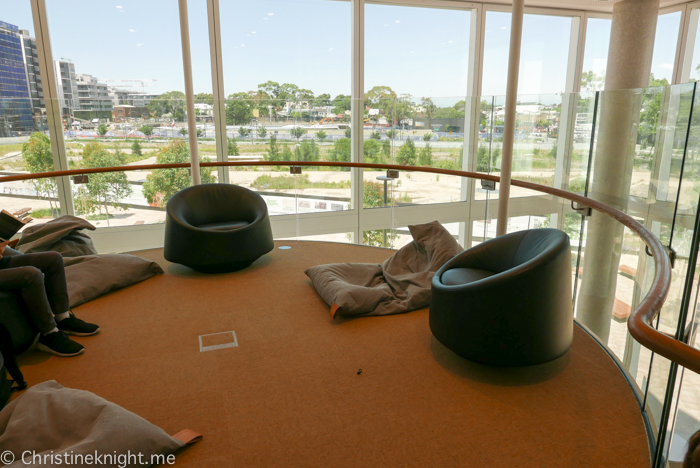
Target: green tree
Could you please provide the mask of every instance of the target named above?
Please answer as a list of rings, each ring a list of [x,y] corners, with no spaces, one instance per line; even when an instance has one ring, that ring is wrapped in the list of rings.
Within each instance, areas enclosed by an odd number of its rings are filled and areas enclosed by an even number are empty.
[[[395,99],[397,99],[397,95],[389,86],[375,86],[365,94],[365,106],[367,107],[379,109],[382,114],[389,115],[393,108]]]
[[[269,115],[271,109],[273,115],[284,105],[283,98],[279,97],[280,89],[280,85],[276,82],[269,81],[258,85],[258,97],[259,95],[258,108],[262,115]]]
[[[265,160],[270,161],[278,161],[282,160],[280,152],[279,145],[277,142],[277,137],[274,135],[270,135],[269,147],[266,157],[265,155]]]
[[[331,103],[334,107],[333,113],[340,114],[351,110],[351,96],[341,94],[336,96]]]
[[[73,192],[73,196],[76,213],[79,215],[88,215],[94,212],[97,207],[96,201],[90,194],[85,184],[81,184],[74,187]]]
[[[166,114],[170,114],[175,121],[182,122],[186,121],[185,102],[185,94],[180,91],[170,91],[160,95],[155,99],[151,100],[147,106],[150,113],[158,117],[160,117]]]
[[[117,143],[117,145],[113,154],[117,161],[120,163],[116,165],[122,165],[126,164],[127,160],[126,161],[126,156],[122,150],[121,151],[121,147],[120,143]]]
[[[136,155],[141,156],[142,154],[142,149],[140,144],[138,141],[134,141],[132,144],[131,149],[133,155]]]
[[[363,208],[375,208],[384,206],[384,199],[383,184],[377,182],[369,181],[365,181],[363,184]]]
[[[550,127],[552,123],[550,120],[544,119],[538,119],[535,123],[536,128],[541,128],[546,130]]]
[[[394,129],[391,129],[386,132],[387,137],[391,140],[392,140],[398,136],[398,131]]]
[[[253,107],[253,102],[248,94],[243,92],[239,92],[229,96],[226,102],[226,121],[227,125],[237,125],[246,124],[251,121],[253,113],[252,111]]]
[[[377,182],[365,181],[363,184],[363,208],[375,208],[385,206],[384,201],[384,188],[383,184]],[[399,236],[391,231],[381,230],[373,230],[371,231],[363,231],[363,244],[373,246],[387,246]],[[389,201],[389,205],[394,205],[393,198]]]
[[[345,137],[349,139],[351,138],[351,129],[349,128],[347,129],[346,129],[344,133],[345,133]]]
[[[263,125],[259,126],[257,132],[259,138],[264,139],[268,133],[265,126]]]
[[[423,97],[421,102],[421,106],[424,110],[423,115],[428,119],[429,127],[431,120],[436,116],[437,108],[432,99],[428,97]]]
[[[38,173],[54,171],[54,162],[51,147],[50,137],[40,132],[34,132],[30,137],[28,141],[22,145],[22,158],[28,170],[32,173]],[[57,197],[57,186],[55,178],[45,178],[30,180],[39,197],[46,197],[49,201],[52,213],[58,209],[54,207],[54,201]]]
[[[174,194],[191,185],[190,168],[177,168],[175,169],[155,169],[148,175],[143,187],[143,192],[149,202],[153,206],[164,207]],[[156,158],[156,164],[167,164],[190,163],[190,153],[189,146],[186,142],[179,140],[173,140],[159,151]],[[200,167],[201,180],[203,184],[216,182],[210,167]],[[200,163],[207,161],[200,156]]]
[[[199,93],[194,96],[194,102],[197,103],[213,105],[213,94],[211,93]]]
[[[415,165],[416,161],[416,149],[415,145],[412,140],[409,139],[403,144],[398,153],[396,157],[397,163],[401,165]]]
[[[374,131],[370,133],[369,138],[372,140],[381,140],[381,135],[378,131]]]
[[[464,119],[465,113],[465,100],[459,100],[454,106],[441,108],[436,106],[435,113],[431,118],[447,119]],[[485,113],[484,115],[484,121],[485,119]]]
[[[142,125],[138,130],[142,133],[148,138],[153,134],[153,127],[152,127],[148,125]]]
[[[240,136],[243,138],[247,137],[251,133],[251,129],[240,126],[238,130]]]
[[[381,143],[374,139],[370,139],[365,141],[363,147],[364,161],[370,163],[380,163],[382,148]]]
[[[290,149],[289,145],[283,145],[283,148],[281,154],[281,161],[292,161],[294,160],[294,156]]]
[[[304,129],[300,127],[295,127],[290,130],[290,134],[296,138],[298,140],[305,134],[308,132]]]
[[[312,105],[315,99],[314,94],[311,90],[300,88],[292,83],[285,83],[281,85],[277,82],[270,81],[258,85],[258,107],[263,115],[268,115],[268,106],[272,107],[273,112],[279,111],[287,101],[298,101],[302,100],[309,101]],[[326,94],[318,97],[324,99]]]
[[[477,169],[476,167],[477,172],[489,172],[489,152],[487,147],[483,146],[479,146],[477,153]]]
[[[296,85],[289,83],[285,83],[280,86],[280,91],[278,97],[279,99],[290,100],[298,100],[300,93],[300,88]]]
[[[423,141],[427,142],[431,141],[432,137],[433,137],[433,133],[431,132],[427,132],[429,133],[424,134],[422,138],[423,140]]]
[[[658,90],[645,90],[641,108],[640,118],[637,141],[644,146],[650,145],[653,147],[655,143],[656,134],[663,93]],[[669,85],[667,79],[656,79],[651,73],[650,88],[659,87],[664,87]]]
[[[232,138],[227,138],[227,152],[229,156],[236,156],[240,155],[236,140]]]
[[[187,127],[183,127],[179,130],[179,134],[184,136],[188,135],[188,131]]]
[[[418,159],[418,164],[421,166],[426,166],[430,167],[432,164],[432,148],[428,142],[425,147],[419,150]]]
[[[323,140],[327,137],[327,133],[323,130],[318,130],[320,131],[316,132],[316,137],[321,140]]]
[[[86,185],[87,193],[94,202],[92,206],[96,206],[100,215],[102,214],[102,208],[104,207],[108,227],[110,215],[109,210],[110,205],[116,209],[128,209],[120,204],[122,200],[132,194],[132,190],[125,172],[108,172],[104,173],[90,174],[88,183]],[[111,153],[98,142],[90,142],[83,147],[82,156],[83,165],[88,168],[101,168],[118,166],[123,163],[118,153]]]
[[[102,125],[99,125],[96,131],[101,136],[105,136],[108,131],[108,129],[106,125],[104,124],[100,124]]]
[[[325,93],[318,95],[313,101],[313,105],[316,107],[327,106],[331,105],[331,103],[330,94]]]
[[[382,148],[382,153],[388,158],[392,157],[391,156],[391,142],[388,140],[384,140],[381,142]]]
[[[497,148],[493,150],[491,160],[491,169],[497,172],[500,172],[500,163],[501,149]]]
[[[349,138],[342,138],[335,141],[333,149],[329,152],[330,161],[335,162],[350,162],[351,158],[351,142]]]
[[[492,106],[491,107],[486,100],[483,100],[480,102],[480,106],[479,123],[481,129],[487,125],[487,116],[486,112],[489,111],[489,114]]]
[[[413,97],[409,94],[403,94],[395,100],[394,106],[391,113],[393,121],[397,124],[401,124],[400,123],[411,118],[415,119],[415,107],[413,103]]]
[[[316,141],[312,139],[313,140],[306,140],[296,147],[295,149],[296,161],[317,161],[319,158],[319,149]]]
[[[605,72],[598,76],[594,71],[582,72],[581,87],[581,91],[588,92],[592,92],[596,91],[603,90],[605,81]]]

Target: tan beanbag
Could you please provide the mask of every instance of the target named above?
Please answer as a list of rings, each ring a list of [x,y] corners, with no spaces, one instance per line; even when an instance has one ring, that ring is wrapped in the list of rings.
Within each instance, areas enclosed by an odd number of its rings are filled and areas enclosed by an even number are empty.
[[[149,460],[149,464],[143,465],[136,460],[113,459],[109,463],[107,458],[102,458],[99,466],[125,467],[150,466],[151,454],[169,455],[186,444],[176,439],[139,416],[90,392],[66,388],[54,381],[47,381],[31,387],[0,411],[0,453],[11,451],[15,461],[8,466],[15,468],[30,466],[40,468],[48,465],[27,459],[27,451],[37,454],[53,454],[54,460],[67,454],[76,460],[76,455],[141,454],[144,460]],[[71,463],[71,466],[96,466],[92,463]],[[23,463],[22,454],[29,463]]]
[[[462,251],[461,247],[451,234],[438,222],[434,221],[423,225],[408,226],[414,241],[403,247],[382,264],[350,263],[329,264],[312,267],[305,271],[322,299],[331,307],[331,316],[386,315],[401,313],[429,306],[432,277],[439,268],[450,259]]]

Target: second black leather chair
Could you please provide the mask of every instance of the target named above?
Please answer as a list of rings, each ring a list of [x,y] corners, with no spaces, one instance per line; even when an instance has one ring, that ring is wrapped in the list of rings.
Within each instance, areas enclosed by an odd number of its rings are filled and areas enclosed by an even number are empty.
[[[204,184],[184,189],[173,196],[169,201],[166,208],[166,218],[164,256],[169,261],[182,264],[200,272],[216,273],[240,270],[247,267],[260,257],[272,250],[274,246],[270,222],[266,203],[259,194],[240,186],[225,184]]]
[[[563,232],[555,229],[534,229],[505,235],[485,242],[458,255],[446,263],[433,277],[429,321],[431,330],[436,339],[460,356],[473,361],[496,366],[523,366],[543,363],[558,358],[568,350],[573,340],[572,278],[569,237]]]

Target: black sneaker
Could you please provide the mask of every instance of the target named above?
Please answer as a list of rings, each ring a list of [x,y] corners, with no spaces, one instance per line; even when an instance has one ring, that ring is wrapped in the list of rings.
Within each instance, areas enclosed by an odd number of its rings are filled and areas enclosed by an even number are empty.
[[[37,344],[37,350],[63,357],[69,357],[78,355],[84,353],[84,347],[80,344],[69,339],[62,331],[58,331],[41,336]]]
[[[84,336],[96,335],[100,330],[98,325],[87,323],[79,319],[71,312],[69,317],[57,322],[57,328],[67,335]]]

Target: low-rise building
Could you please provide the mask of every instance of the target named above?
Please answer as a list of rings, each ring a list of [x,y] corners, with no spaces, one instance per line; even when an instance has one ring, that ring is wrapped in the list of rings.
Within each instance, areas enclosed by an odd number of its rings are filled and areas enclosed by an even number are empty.
[[[74,107],[74,116],[81,119],[88,120],[96,118],[108,118],[111,114],[114,107],[112,97],[107,85],[99,82],[97,78],[88,74],[76,73],[76,81],[78,92],[77,106]]]
[[[112,117],[115,122],[119,122],[130,119],[146,119],[150,118],[150,113],[146,107],[138,107],[130,105],[118,105],[120,106],[115,106],[112,112]]]

